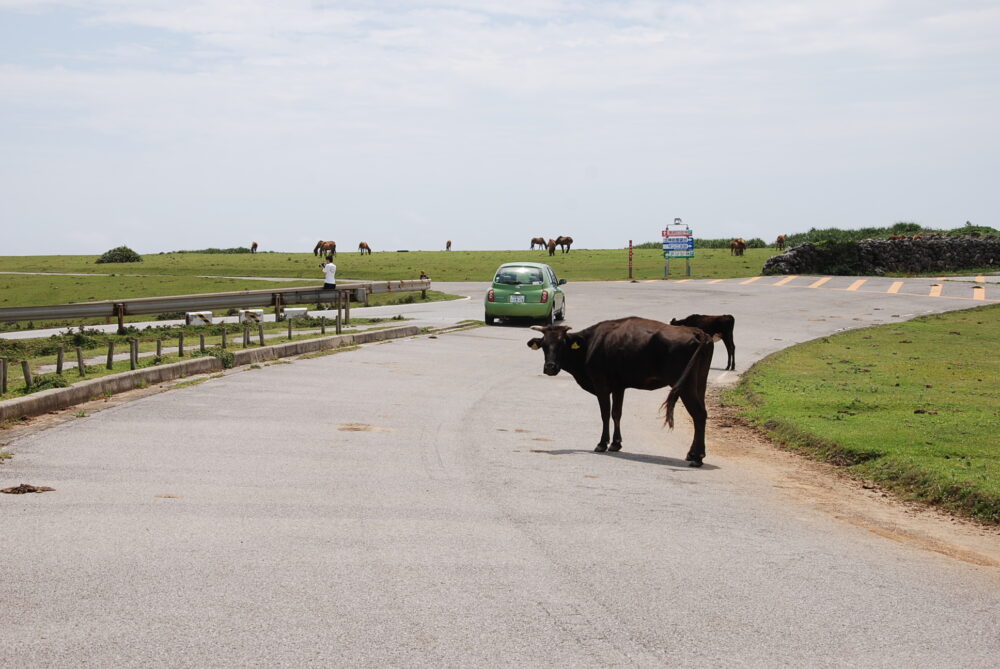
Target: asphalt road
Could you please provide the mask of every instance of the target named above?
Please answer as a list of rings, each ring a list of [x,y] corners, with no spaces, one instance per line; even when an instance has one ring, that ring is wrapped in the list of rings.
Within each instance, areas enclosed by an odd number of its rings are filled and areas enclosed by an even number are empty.
[[[0,495],[0,656],[11,666],[663,666],[996,667],[1000,651],[1000,573],[890,540],[800,504],[711,447],[701,470],[682,462],[691,436],[684,411],[677,431],[666,431],[658,410],[667,392],[628,391],[623,420],[624,452],[592,454],[600,429],[596,401],[565,375],[544,377],[541,356],[524,345],[533,333],[520,326],[499,326],[372,345],[347,353],[244,371],[121,405],[29,436],[4,446],[16,456],[0,467],[0,487],[25,482],[56,488],[42,495]],[[965,294],[930,297],[934,280],[917,280],[890,294],[891,280],[872,280],[867,293],[843,279],[815,288],[803,276],[792,282],[584,283],[567,285],[568,323],[581,328],[601,319],[636,314],[663,320],[696,312],[736,315],[737,373],[773,350],[838,330],[979,304]],[[377,308],[438,326],[481,316],[484,284],[438,284],[434,288],[475,296],[468,301]],[[718,344],[711,382],[728,383],[724,347]]]

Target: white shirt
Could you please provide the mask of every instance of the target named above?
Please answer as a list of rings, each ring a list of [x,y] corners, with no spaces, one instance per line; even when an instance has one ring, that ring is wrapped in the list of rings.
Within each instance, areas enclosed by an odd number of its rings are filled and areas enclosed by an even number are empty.
[[[335,284],[336,265],[332,263],[328,263],[324,265],[323,270],[325,277],[324,282],[328,284]]]

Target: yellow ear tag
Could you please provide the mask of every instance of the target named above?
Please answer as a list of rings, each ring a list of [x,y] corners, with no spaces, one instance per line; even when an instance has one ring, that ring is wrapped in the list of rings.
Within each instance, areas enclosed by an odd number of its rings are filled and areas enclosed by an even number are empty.
[[[539,348],[539,344],[535,342],[531,342],[530,344],[529,342],[529,347],[534,350],[536,350]]]
[[[576,350],[580,349],[581,347],[579,343],[577,342],[573,342],[571,345],[571,349]]]

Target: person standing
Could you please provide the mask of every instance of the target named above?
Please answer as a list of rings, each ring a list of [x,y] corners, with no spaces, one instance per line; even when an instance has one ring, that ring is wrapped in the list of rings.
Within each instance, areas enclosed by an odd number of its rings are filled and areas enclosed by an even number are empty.
[[[336,266],[332,261],[332,256],[327,256],[325,263],[322,263],[318,266],[323,270],[324,276],[324,282],[323,289],[336,289],[336,281],[335,277],[336,273]]]

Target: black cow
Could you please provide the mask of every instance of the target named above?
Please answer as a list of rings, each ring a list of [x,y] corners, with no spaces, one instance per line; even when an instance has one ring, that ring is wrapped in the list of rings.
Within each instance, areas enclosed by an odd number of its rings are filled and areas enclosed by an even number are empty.
[[[571,332],[568,326],[535,326],[543,335],[526,343],[531,349],[543,349],[545,356],[543,373],[554,377],[562,368],[572,374],[580,387],[596,396],[599,403],[603,426],[601,438],[594,452],[617,451],[622,447],[620,425],[625,388],[650,390],[672,386],[664,404],[666,408],[666,424],[672,428],[674,406],[679,396],[694,421],[694,438],[686,458],[692,467],[701,467],[705,452],[705,427],[707,416],[705,397],[708,373],[714,347],[712,338],[700,329],[676,326],[638,317],[629,317],[617,320],[603,321],[578,332]],[[614,421],[614,433],[609,447],[609,415]]]
[[[713,337],[714,341],[722,340],[726,347],[728,356],[725,370],[735,370],[735,348],[733,336],[735,321],[733,315],[709,315],[693,314],[683,319],[671,319],[671,325],[694,327],[701,329]]]

